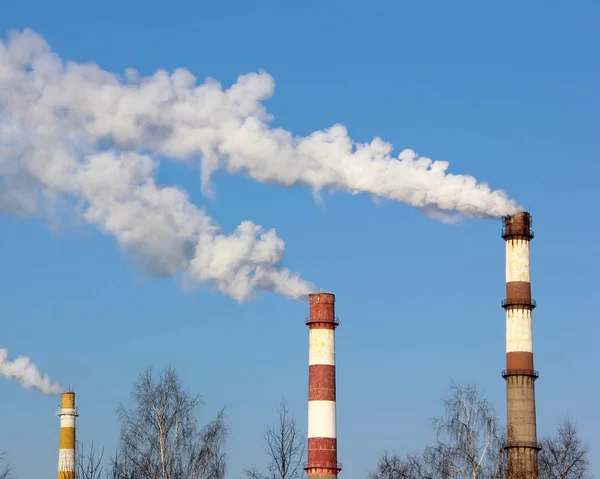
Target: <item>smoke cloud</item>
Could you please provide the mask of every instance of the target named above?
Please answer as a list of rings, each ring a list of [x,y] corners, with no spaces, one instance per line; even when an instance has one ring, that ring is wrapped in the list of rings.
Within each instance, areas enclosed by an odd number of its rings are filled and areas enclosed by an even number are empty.
[[[210,175],[220,169],[246,175],[262,183],[309,186],[317,195],[324,189],[366,194],[411,205],[431,217],[445,221],[462,216],[493,218],[517,212],[521,208],[501,190],[494,190],[470,176],[447,173],[448,163],[418,156],[413,150],[404,150],[396,157],[392,156],[393,146],[377,137],[367,144],[353,141],[342,124],[300,138],[285,130],[268,126],[272,118],[262,103],[273,95],[274,79],[263,71],[243,75],[227,90],[212,78],[199,85],[189,70],[177,69],[171,74],[161,70],[144,78],[131,68],[122,76],[103,70],[97,64],[66,61],[57,56],[40,35],[28,29],[10,33],[5,42],[0,42],[0,209],[32,215],[47,214],[61,200],[68,199],[80,208],[84,218],[112,236],[153,273],[164,276],[178,274],[211,285],[238,301],[248,298],[255,289],[271,290],[295,298],[304,298],[316,288],[282,266],[284,243],[273,230],[266,231],[249,221],[241,223],[232,234],[226,235],[206,213],[192,204],[182,189],[157,185],[154,172],[158,166],[152,155],[184,160],[199,158],[203,192],[209,196],[215,194]]]
[[[63,392],[63,388],[57,383],[53,381],[46,375],[41,375],[37,367],[29,358],[22,356],[17,357],[14,361],[9,361],[7,349],[0,348],[0,376],[9,379],[17,379],[24,388],[29,388],[37,390],[45,394],[59,394]]]
[[[60,200],[69,200],[86,221],[113,237],[150,272],[159,276],[180,274],[188,280],[211,285],[238,302],[249,298],[255,289],[268,290],[301,300],[316,288],[282,266],[285,245],[274,230],[265,231],[250,221],[243,221],[229,236],[203,211],[191,203],[186,193],[178,188],[157,185],[155,178],[158,162],[147,155],[128,149],[129,139],[102,145],[107,135],[93,133],[90,123],[113,123],[110,117],[101,112],[104,94],[94,98],[91,90],[105,83],[110,98],[111,75],[89,65],[62,64],[48,49],[41,37],[30,31],[12,35],[6,44],[0,42],[0,210],[36,215],[51,213]],[[78,97],[88,97],[93,101],[99,101],[98,110],[78,107]],[[146,126],[148,137],[160,137],[160,132]],[[116,132],[125,132],[129,127],[112,124]],[[138,108],[143,98],[134,98],[132,108]]]
[[[62,61],[40,36],[29,30],[12,35],[3,56],[0,83],[5,102],[9,101],[21,120],[50,130],[66,122],[86,132],[88,141],[98,144],[108,142],[119,148],[145,151],[180,159],[200,157],[204,193],[213,194],[210,176],[215,170],[224,169],[230,173],[242,173],[260,182],[312,187],[317,195],[322,189],[341,190],[354,194],[363,193],[408,204],[440,219],[457,214],[480,218],[492,218],[515,213],[522,209],[501,190],[491,190],[487,183],[480,183],[471,176],[446,173],[450,163],[417,156],[410,148],[393,157],[393,145],[378,138],[364,144],[353,141],[344,126],[338,125],[300,138],[281,128],[272,128],[267,124],[271,119],[262,102],[273,95],[274,79],[264,71],[241,75],[233,86],[225,90],[212,78],[197,86],[196,79],[187,69],[177,69],[171,74],[161,70],[148,77],[141,77],[134,69],[127,69],[124,79],[95,65]]]

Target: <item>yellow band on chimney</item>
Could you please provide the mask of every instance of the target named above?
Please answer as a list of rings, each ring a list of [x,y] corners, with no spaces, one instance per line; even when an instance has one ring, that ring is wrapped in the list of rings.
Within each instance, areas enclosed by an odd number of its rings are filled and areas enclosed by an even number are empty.
[[[59,449],[75,449],[75,428],[69,427],[65,427],[60,429],[60,436]]]
[[[75,394],[72,392],[67,392],[62,394],[62,408],[65,409],[74,409],[75,407]]]

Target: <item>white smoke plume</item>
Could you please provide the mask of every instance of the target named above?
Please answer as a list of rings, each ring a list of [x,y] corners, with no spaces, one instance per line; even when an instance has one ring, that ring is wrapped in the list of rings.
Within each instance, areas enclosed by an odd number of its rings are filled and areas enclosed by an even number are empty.
[[[232,173],[243,173],[260,182],[286,185],[308,185],[318,194],[321,189],[341,190],[355,194],[364,193],[405,203],[440,219],[461,215],[483,218],[492,218],[515,213],[522,209],[501,190],[494,190],[470,176],[447,173],[449,162],[429,160],[408,149],[392,157],[393,146],[378,137],[366,144],[353,142],[344,126],[338,125],[300,138],[281,128],[272,128],[267,124],[271,118],[261,103],[273,94],[274,79],[265,72],[244,74],[226,91],[216,80],[208,79],[199,86],[190,71],[181,68],[170,74],[162,70],[143,78],[133,69],[126,70],[124,79],[93,64],[78,64],[61,60],[39,34],[26,30],[11,36],[1,60],[0,91],[19,120],[51,130],[66,123],[79,129],[86,132],[86,140],[96,144],[108,143],[116,147],[150,152],[180,159],[200,157],[204,193],[211,195],[210,174],[220,168]]]
[[[56,200],[67,198],[80,209],[83,218],[114,238],[152,273],[165,276],[179,274],[198,283],[209,284],[239,302],[249,298],[255,289],[264,289],[302,300],[316,288],[282,266],[284,243],[273,230],[266,231],[249,221],[242,222],[232,234],[226,236],[212,219],[190,202],[186,193],[178,188],[157,185],[155,179],[156,161],[136,151],[123,151],[126,141],[116,142],[108,147],[102,146],[103,136],[88,130],[88,120],[82,119],[87,107],[78,108],[76,96],[92,94],[89,90],[111,76],[92,66],[62,65],[39,36],[31,31],[13,35],[7,43],[0,42],[0,209],[25,214],[41,214],[49,211]],[[66,91],[74,94],[72,109],[64,103]],[[100,114],[94,122],[112,121]],[[118,132],[128,129],[113,125]],[[96,100],[104,103],[102,92]]]
[[[267,289],[301,299],[316,288],[282,266],[284,243],[273,230],[267,231],[250,222],[243,222],[232,235],[227,235],[178,188],[160,186],[154,181],[157,164],[149,155],[160,155],[175,159],[200,158],[203,192],[212,195],[211,174],[218,169],[244,174],[260,182],[312,187],[316,195],[324,189],[364,193],[414,206],[430,216],[444,220],[463,215],[482,218],[513,214],[521,208],[502,191],[496,190],[470,176],[447,174],[448,163],[417,156],[411,149],[392,157],[393,146],[378,138],[363,145],[352,140],[341,124],[300,138],[283,129],[269,127],[270,117],[262,103],[273,94],[274,80],[266,72],[244,74],[227,90],[211,78],[198,85],[194,76],[183,68],[170,74],[161,70],[146,78],[129,68],[123,78],[92,63],[76,63],[60,59],[40,35],[28,29],[10,33],[5,42],[0,41],[0,209],[27,214],[41,214],[50,211],[55,201],[69,198],[81,207],[84,218],[112,236],[151,271],[164,275],[180,274],[210,285],[239,301],[248,298],[255,289]]]
[[[24,388],[29,388],[37,390],[45,394],[50,394],[55,395],[63,392],[63,388],[57,383],[53,381],[46,375],[41,375],[37,367],[29,358],[22,356],[17,357],[14,361],[9,361],[7,349],[0,348],[0,376],[9,379],[17,379]]]

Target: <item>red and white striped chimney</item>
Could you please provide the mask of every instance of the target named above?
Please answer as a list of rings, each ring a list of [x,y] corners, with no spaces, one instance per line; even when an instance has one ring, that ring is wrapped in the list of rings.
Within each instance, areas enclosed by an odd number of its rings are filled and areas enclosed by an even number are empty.
[[[309,295],[310,315],[306,321],[309,328],[309,391],[308,414],[308,456],[305,470],[310,479],[336,479],[341,469],[341,465],[337,461],[336,412],[335,334],[335,330],[339,323],[334,311],[335,295],[327,293],[319,293]]]
[[[512,216],[504,217],[502,235],[506,243],[506,298],[502,304],[506,311],[506,368],[503,372],[507,387],[507,445],[508,479],[538,479],[538,453],[540,446],[537,441],[536,420],[535,381],[538,377],[538,373],[534,368],[532,321],[532,312],[536,303],[531,297],[530,266],[530,241],[534,237],[529,213],[523,212]]]

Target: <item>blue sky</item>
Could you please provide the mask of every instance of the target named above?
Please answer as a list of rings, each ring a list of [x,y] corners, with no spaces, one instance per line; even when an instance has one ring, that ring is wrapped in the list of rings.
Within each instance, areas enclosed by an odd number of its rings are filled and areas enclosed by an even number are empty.
[[[532,212],[536,237],[532,243],[532,290],[539,307],[534,311],[534,352],[541,379],[536,383],[539,432],[551,431],[564,413],[577,421],[583,438],[591,444],[594,472],[600,473],[597,405],[600,394],[594,368],[600,360],[598,349],[598,194],[598,95],[597,24],[600,7],[596,2],[405,2],[401,1],[209,2],[104,1],[99,3],[3,1],[1,6],[0,32],[29,27],[41,33],[61,58],[94,62],[115,73],[135,66],[142,74],[185,66],[200,79],[210,75],[228,86],[241,74],[264,69],[276,79],[275,96],[266,103],[276,125],[301,135],[342,122],[358,142],[379,136],[399,149],[410,148],[433,159],[450,161],[450,172],[470,174],[503,190]],[[339,459],[346,479],[364,478],[384,449],[409,453],[433,441],[428,419],[440,412],[438,401],[451,382],[477,382],[504,418],[505,385],[500,373],[504,365],[504,250],[499,221],[467,219],[451,226],[428,218],[407,206],[389,201],[377,206],[367,195],[325,194],[323,204],[316,203],[309,188],[264,185],[241,176],[215,175],[217,194],[212,201],[201,194],[198,170],[164,160],[160,166],[159,181],[179,185],[229,232],[246,218],[276,231],[286,244],[285,265],[335,294],[342,326],[337,330]],[[206,402],[203,418],[212,417],[226,404],[231,432],[228,444],[230,478],[242,477],[243,468],[266,465],[261,441],[264,429],[274,421],[278,402],[284,397],[304,430],[306,422],[308,331],[304,323],[308,305],[266,292],[242,305],[207,288],[185,293],[174,279],[150,279],[112,240],[87,225],[53,230],[47,223],[4,215],[0,219],[0,288],[3,322],[0,346],[31,357],[42,370],[66,385],[74,385],[80,409],[79,438],[113,452],[118,436],[115,408],[128,397],[132,383],[147,364],[160,368],[172,363],[190,389],[201,392]],[[22,389],[16,381],[1,381],[0,449],[7,449],[19,478],[41,477],[56,471],[58,439],[57,398]]]

